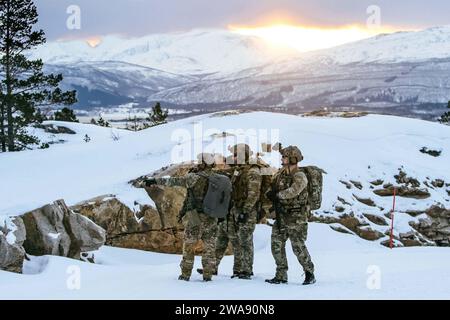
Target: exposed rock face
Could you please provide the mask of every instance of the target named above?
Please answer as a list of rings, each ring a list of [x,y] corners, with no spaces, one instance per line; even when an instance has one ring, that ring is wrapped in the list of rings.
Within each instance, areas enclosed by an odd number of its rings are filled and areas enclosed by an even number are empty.
[[[54,125],[55,124],[41,124],[36,126],[38,128],[43,129],[46,131],[44,132],[55,134],[76,134],[76,132],[66,127]]]
[[[436,188],[440,188],[444,187],[445,181],[441,179],[437,179],[433,180],[431,184]]]
[[[374,230],[369,227],[358,227],[356,233],[362,238],[370,241],[374,241],[384,237],[386,236],[382,233],[376,230]]]
[[[426,147],[424,147],[419,151],[422,153],[427,154],[434,157],[439,157],[441,155],[442,151],[440,150],[431,150]]]
[[[63,201],[59,200],[51,204],[27,213],[21,216],[24,225],[26,230],[26,238],[23,244],[25,251],[30,254],[38,256],[43,255],[56,255],[79,259],[81,252],[96,250],[104,244],[105,240],[105,231],[90,220],[69,210]]]
[[[411,188],[405,186],[401,186],[401,187],[396,188],[396,192],[397,196],[401,197],[419,199],[425,199],[430,197],[430,194],[427,189]],[[387,186],[382,189],[378,189],[373,191],[375,194],[383,197],[392,196],[394,195],[394,186]]]
[[[370,183],[375,186],[378,186],[383,184],[384,182],[384,180],[379,179],[377,180],[371,181]]]
[[[352,185],[350,183],[343,180],[340,180],[339,182],[345,185],[347,189],[351,189],[352,187]]]
[[[365,198],[361,198],[355,195],[353,195],[357,201],[358,201],[368,206],[375,207],[376,207],[376,205],[374,201],[372,199],[368,198],[367,199]]]
[[[92,251],[96,250],[104,244],[105,240],[105,231],[90,220],[85,217],[75,213],[68,209],[64,201],[59,200],[54,203],[13,218],[7,218],[10,223],[0,230],[0,269],[19,273],[22,272],[23,261],[26,253],[37,256],[46,255],[55,255],[79,259],[82,252]]]
[[[404,171],[400,170],[398,175],[393,176],[396,180],[398,184],[403,184],[407,186],[411,186],[415,188],[416,188],[420,187],[420,183],[417,179],[410,177],[408,177],[406,173]]]
[[[183,227],[178,221],[178,213],[185,197],[185,193],[173,190],[166,190],[174,188],[166,188],[165,193],[158,187],[146,189],[152,194],[156,194],[154,201],[157,206],[163,201],[167,201],[166,197],[170,197],[171,206],[159,205],[165,211],[158,211],[154,208],[147,206],[142,206],[139,212],[135,213],[116,198],[111,196],[104,196],[95,198],[76,205],[71,209],[87,217],[105,229],[107,234],[106,244],[111,246],[144,250],[149,251],[165,253],[181,253],[183,241]]]
[[[419,219],[419,223],[411,223],[409,224],[419,232],[430,240],[435,242],[439,246],[450,246],[450,211],[442,207],[434,206],[425,212],[427,216],[426,218]]]
[[[349,181],[357,188],[361,190],[363,189],[363,187],[361,183],[362,182],[351,180]]]
[[[387,226],[388,224],[384,218],[383,217],[371,214],[363,214],[368,220],[375,224],[382,226]]]
[[[20,273],[22,272],[23,263],[25,255],[25,251],[22,246],[16,243],[9,243],[5,235],[0,234],[0,269],[11,272]]]

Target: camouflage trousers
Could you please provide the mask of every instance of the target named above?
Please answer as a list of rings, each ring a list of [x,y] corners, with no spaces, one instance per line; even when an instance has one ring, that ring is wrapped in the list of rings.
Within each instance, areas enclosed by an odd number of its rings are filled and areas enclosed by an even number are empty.
[[[234,257],[233,272],[235,274],[239,273],[241,269],[241,262],[238,258],[241,256],[239,252],[240,247],[239,244],[236,231],[236,225],[230,215],[227,219],[219,224],[217,233],[216,242],[216,267],[215,271],[218,272],[219,265],[224,256],[230,242],[232,243]]]
[[[229,242],[230,240],[233,246],[234,261],[233,272],[234,274],[245,273],[249,274],[253,273],[254,250],[253,235],[256,223],[256,212],[251,212],[246,223],[238,223],[237,218],[239,210],[233,208],[227,218],[227,220],[220,224],[216,244],[216,253],[217,269],[224,255]]]
[[[293,251],[305,272],[309,272],[314,273],[314,267],[309,253],[305,244],[307,237],[308,224],[306,222],[300,223],[280,223],[279,226],[277,222],[272,226],[271,245],[271,250],[277,266],[276,272],[276,276],[278,279],[287,280],[288,263],[286,255],[286,250],[285,248],[287,240],[290,239]]]
[[[214,218],[202,213],[198,213],[195,211],[189,211],[183,218],[183,224],[185,228],[184,232],[183,253],[183,257],[180,265],[183,276],[189,277],[191,276],[195,257],[195,247],[198,241],[202,239],[204,247],[202,257],[202,264],[205,278],[210,278],[213,274],[216,265],[215,250],[215,244],[217,229],[217,218]]]

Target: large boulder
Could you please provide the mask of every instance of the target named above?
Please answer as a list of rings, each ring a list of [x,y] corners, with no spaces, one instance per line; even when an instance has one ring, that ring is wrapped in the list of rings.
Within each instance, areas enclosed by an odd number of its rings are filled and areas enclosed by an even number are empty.
[[[137,249],[156,252],[167,253],[182,253],[182,245],[183,227],[178,221],[177,216],[183,202],[185,194],[168,190],[163,194],[155,187],[155,192],[159,197],[154,198],[160,200],[154,202],[165,211],[158,210],[147,205],[140,206],[139,212],[134,212],[114,196],[101,196],[75,205],[71,209],[78,213],[87,217],[102,227],[106,230],[106,244],[117,247]],[[166,201],[164,205],[159,201]]]
[[[81,252],[94,251],[101,247],[105,241],[105,231],[87,218],[73,212],[67,207],[63,200],[58,200],[53,203],[27,213],[20,217],[25,227],[26,233],[26,238],[22,245],[28,254],[39,256],[44,255],[55,255],[79,259]]]
[[[0,234],[0,269],[3,270],[18,273],[22,272],[23,263],[25,255],[25,252],[22,246],[21,246],[16,243],[10,243],[5,235]]]
[[[25,227],[20,217],[14,217],[10,218],[5,218],[3,227],[0,224],[0,269],[12,272],[21,273],[24,259],[25,257],[25,251],[22,246],[24,241],[25,241],[26,235]]]

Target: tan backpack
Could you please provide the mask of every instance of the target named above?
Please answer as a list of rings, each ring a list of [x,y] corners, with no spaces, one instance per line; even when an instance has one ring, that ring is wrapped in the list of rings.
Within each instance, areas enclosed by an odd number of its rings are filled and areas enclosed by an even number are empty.
[[[311,210],[316,210],[320,209],[322,201],[323,179],[323,175],[324,171],[316,166],[308,166],[306,167],[299,167],[300,171],[304,173],[307,177],[308,181],[308,202]]]

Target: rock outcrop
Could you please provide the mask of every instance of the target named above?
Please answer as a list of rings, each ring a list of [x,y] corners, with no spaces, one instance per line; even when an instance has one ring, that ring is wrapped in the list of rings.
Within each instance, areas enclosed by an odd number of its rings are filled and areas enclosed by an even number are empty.
[[[23,261],[27,254],[38,256],[47,255],[55,255],[78,259],[80,258],[82,252],[94,251],[101,247],[105,242],[105,231],[87,218],[71,211],[66,205],[63,200],[59,200],[53,203],[13,218],[9,218],[10,224],[2,229],[0,233],[0,269],[19,273],[22,271]]]
[[[25,255],[25,251],[24,251],[23,247],[16,243],[9,243],[5,235],[0,234],[0,269],[3,270],[18,273],[22,272],[23,263]]]
[[[55,255],[79,259],[81,252],[92,251],[96,250],[104,244],[105,240],[105,231],[90,220],[71,211],[62,200],[58,201],[27,213],[20,217],[25,225],[26,233],[26,238],[23,244],[25,251],[30,254],[38,256],[43,255]]]
[[[427,189],[423,188],[422,189],[410,187],[402,186],[395,188],[394,186],[390,185],[391,186],[386,186],[382,189],[377,189],[373,191],[376,195],[384,197],[392,197],[394,194],[394,187],[396,190],[396,195],[400,197],[410,198],[417,199],[426,199],[430,197],[430,194]]]
[[[71,209],[78,213],[87,217],[106,230],[106,244],[117,247],[137,249],[156,252],[167,253],[181,253],[183,241],[183,227],[178,221],[177,215],[184,199],[185,193],[172,190],[162,192],[159,187],[154,187],[146,189],[153,195],[155,194],[154,202],[165,211],[159,211],[154,208],[147,206],[141,206],[139,211],[135,213],[128,207],[113,196],[105,196],[99,197],[83,202],[72,207]],[[161,204],[160,201],[170,203],[172,205]]]
[[[450,246],[450,211],[442,207],[438,206],[434,206],[426,211],[426,217],[422,218],[419,218],[419,223],[410,223],[411,226],[421,234],[428,238],[430,240],[434,242],[439,246]]]

